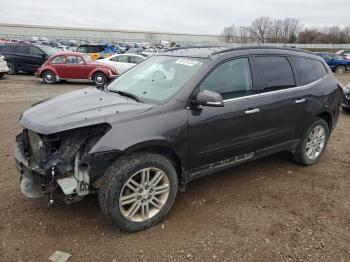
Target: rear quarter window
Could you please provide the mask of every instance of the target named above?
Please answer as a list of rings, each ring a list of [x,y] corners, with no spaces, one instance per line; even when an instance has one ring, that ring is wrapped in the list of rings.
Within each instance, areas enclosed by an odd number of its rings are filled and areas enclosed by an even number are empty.
[[[296,86],[295,81],[292,69],[287,57],[281,56],[256,56],[254,59],[255,71],[256,76],[257,74],[258,80],[258,84],[260,92],[266,92],[284,89]]]
[[[291,60],[293,64],[294,70],[297,73],[299,85],[306,85],[311,83],[321,78],[326,75],[327,75],[327,71],[325,67],[321,61],[303,57],[291,57]]]

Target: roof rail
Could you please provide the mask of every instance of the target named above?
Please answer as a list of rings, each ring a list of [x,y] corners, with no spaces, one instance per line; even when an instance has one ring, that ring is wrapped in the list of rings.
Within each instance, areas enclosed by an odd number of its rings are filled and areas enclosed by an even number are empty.
[[[283,50],[287,50],[306,53],[312,54],[310,53],[313,53],[305,50],[295,48],[285,47],[274,46],[264,45],[254,45],[252,46],[244,46],[229,48],[217,51],[212,53],[211,55],[214,55],[229,52],[242,50],[249,49],[272,49]]]
[[[212,48],[223,47],[225,46],[213,45],[208,45],[204,46],[191,46],[181,47],[171,48],[163,51],[163,53],[166,52],[181,50],[189,49],[202,48]]]

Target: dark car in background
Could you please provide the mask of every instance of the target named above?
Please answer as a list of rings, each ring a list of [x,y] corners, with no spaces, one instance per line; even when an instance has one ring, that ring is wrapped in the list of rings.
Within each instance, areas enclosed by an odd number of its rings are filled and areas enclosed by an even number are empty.
[[[344,73],[344,72],[349,70],[350,68],[350,60],[347,60],[345,59],[341,56],[337,54],[322,52],[316,52],[315,54],[323,58],[332,70],[333,72],[340,73]]]
[[[0,44],[0,52],[6,59],[9,70],[9,74],[15,74],[20,71],[30,73],[35,73],[38,68],[51,56],[57,52],[57,49],[47,46],[42,45],[22,44],[17,44],[12,43],[8,44]]]
[[[21,189],[24,195],[31,197],[53,196],[69,202],[77,201],[92,193],[98,193],[101,210],[114,225],[126,231],[139,231],[156,224],[167,214],[175,200],[179,188],[183,189],[191,180],[282,151],[290,151],[298,164],[311,165],[318,163],[324,153],[329,138],[338,121],[342,91],[337,80],[322,58],[300,50],[272,47],[210,48],[177,48],[153,56],[122,74],[105,88],[77,90],[46,101],[39,102],[23,113],[19,121],[24,130],[17,136],[15,153],[16,165],[21,175]]]
[[[93,44],[81,44],[83,45],[79,45],[76,50],[78,52],[85,53],[89,54],[92,59],[92,60],[96,61],[95,60],[107,57],[112,55],[116,53],[117,52],[116,48],[112,45],[106,45],[108,44],[103,45]]]
[[[350,83],[346,86],[345,86],[343,90],[344,90],[341,102],[341,107],[346,111],[350,111]]]

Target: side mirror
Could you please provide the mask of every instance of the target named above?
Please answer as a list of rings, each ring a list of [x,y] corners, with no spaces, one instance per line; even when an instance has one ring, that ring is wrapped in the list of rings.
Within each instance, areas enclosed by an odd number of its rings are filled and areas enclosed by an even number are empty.
[[[47,55],[42,53],[41,55],[40,53],[41,58],[46,59],[49,57]]]
[[[215,107],[224,107],[224,103],[222,97],[219,93],[216,93],[208,90],[204,90],[200,92],[199,92],[195,100],[191,102],[193,105],[197,105]]]

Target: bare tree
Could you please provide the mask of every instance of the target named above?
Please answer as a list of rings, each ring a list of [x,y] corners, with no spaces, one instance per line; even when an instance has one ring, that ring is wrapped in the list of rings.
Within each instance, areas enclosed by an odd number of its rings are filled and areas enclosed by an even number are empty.
[[[273,19],[271,23],[271,28],[269,32],[269,38],[270,38],[272,42],[280,42],[282,38],[283,28],[283,24],[284,26],[283,20],[279,19]]]
[[[225,42],[230,43],[232,43],[233,42],[236,35],[237,29],[236,31],[236,27],[235,25],[231,25],[231,26],[224,27],[224,28],[221,35],[224,36],[225,40]]]
[[[248,26],[241,26],[238,28],[240,43],[241,43],[245,44],[249,42],[250,31],[250,27]]]
[[[251,25],[250,30],[252,36],[256,37],[258,42],[260,42],[264,43],[269,34],[269,30],[271,29],[271,19],[268,17],[259,17],[254,20]]]
[[[350,41],[350,26],[347,26],[343,28],[343,32],[346,38],[346,43],[348,43],[349,45]]]
[[[295,37],[300,30],[299,19],[293,18],[285,18],[283,21],[283,26],[282,37],[285,42],[288,42],[293,36]]]

